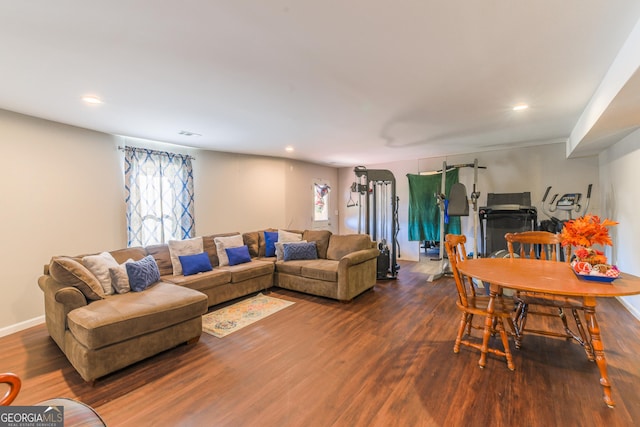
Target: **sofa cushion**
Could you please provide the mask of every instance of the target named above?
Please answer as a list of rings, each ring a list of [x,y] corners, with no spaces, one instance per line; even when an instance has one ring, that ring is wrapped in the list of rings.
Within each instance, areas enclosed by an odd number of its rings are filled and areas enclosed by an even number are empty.
[[[327,251],[329,243],[330,238],[332,234],[331,231],[325,230],[306,230],[303,234],[302,238],[308,242],[315,242],[317,247],[318,258],[327,259]]]
[[[141,260],[127,263],[125,263],[131,291],[136,292],[140,292],[148,288],[152,284],[158,282],[160,279],[160,275],[159,270],[154,258],[150,254]]]
[[[316,244],[315,242],[309,242],[305,243],[299,243],[295,244],[285,243],[283,246],[283,250],[284,254],[283,259],[284,261],[299,260],[313,260],[318,258]]]
[[[231,273],[231,282],[236,283],[262,276],[272,274],[274,269],[274,265],[272,262],[253,260],[247,263],[240,264],[233,266],[227,266],[223,268]]]
[[[243,239],[244,243],[249,249],[250,256],[254,258],[259,256],[259,240],[260,240],[259,236],[260,232],[256,231],[254,232],[247,232],[242,234]]]
[[[180,255],[191,255],[201,253],[204,251],[203,246],[203,241],[202,237],[194,237],[196,238],[181,240],[169,240],[168,244],[173,271],[173,275],[182,275],[182,267],[179,258]]]
[[[225,237],[215,237],[214,240],[217,254],[220,266],[225,266],[229,264],[228,257],[226,253],[226,249],[229,248],[239,247],[245,245],[241,234]]]
[[[113,290],[111,282],[111,277],[108,268],[117,267],[118,263],[109,252],[103,252],[97,255],[90,255],[82,258],[82,264],[97,278],[101,285],[105,295],[109,295],[113,294]]]
[[[118,263],[121,264],[125,262],[131,258],[134,262],[143,258],[148,254],[145,248],[141,247],[132,247],[130,248],[126,248],[113,251],[110,251],[111,254]]]
[[[248,247],[245,245],[237,247],[229,248],[224,248],[228,258],[228,265],[232,266],[249,262],[251,262],[251,258]]]
[[[336,282],[338,281],[338,271],[339,261],[318,259],[319,260],[305,262],[302,266],[300,276],[308,278]]]
[[[230,283],[231,281],[231,275],[230,271],[217,268],[210,271],[190,276],[172,276],[174,275],[160,277],[162,281],[172,283],[176,285],[184,286],[196,290],[204,290]]]
[[[168,244],[159,244],[155,245],[151,245],[146,247],[146,251],[148,255],[152,255],[156,261],[160,272],[161,276],[165,275],[169,275],[173,274],[173,267],[172,263],[169,249]]]
[[[299,276],[301,273],[302,266],[306,263],[311,261],[290,261],[286,262],[282,260],[275,263],[275,268],[278,273],[282,273]]]
[[[327,252],[327,259],[335,260],[339,260],[344,256],[350,253],[371,248],[371,241],[369,236],[365,234],[352,234],[348,235],[331,235]]]
[[[186,288],[167,283],[158,282],[142,292],[132,292],[103,299],[70,311],[68,315],[68,325],[76,340],[89,349],[97,349],[112,344],[120,342],[174,325],[205,313],[207,309],[207,297],[202,293]]]
[[[54,279],[62,284],[78,288],[85,296],[88,300],[99,300],[105,297],[104,291],[98,279],[85,267],[77,260],[70,257],[53,257],[50,263],[49,270],[51,275]]]
[[[205,252],[193,255],[187,255],[179,256],[180,262],[182,266],[183,270],[183,275],[187,276],[204,272],[211,271],[212,269],[211,263],[208,254]]]

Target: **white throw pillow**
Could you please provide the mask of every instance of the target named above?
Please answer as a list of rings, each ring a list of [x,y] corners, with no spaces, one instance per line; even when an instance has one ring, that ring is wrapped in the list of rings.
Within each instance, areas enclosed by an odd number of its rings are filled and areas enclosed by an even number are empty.
[[[173,275],[178,276],[183,274],[182,266],[178,256],[193,255],[203,253],[203,241],[202,236],[190,239],[182,240],[170,240],[168,244],[173,270]]]
[[[280,261],[284,259],[284,245],[287,244],[294,244],[309,243],[305,240],[300,240],[302,241],[288,242],[277,242],[275,243],[275,247],[276,257],[277,261]]]
[[[126,293],[130,291],[130,283],[129,285],[128,275],[125,264],[130,262],[134,262],[134,260],[130,258],[123,263],[108,269],[111,279],[111,285],[114,292],[119,294]]]
[[[283,230],[278,230],[278,242],[298,242],[302,240],[302,234],[290,232]]]
[[[82,257],[82,263],[99,281],[104,291],[105,295],[109,295],[113,294],[112,283],[109,268],[115,267],[119,266],[117,262],[109,252],[102,252],[101,254]]]
[[[245,245],[241,234],[231,236],[223,237],[215,237],[214,240],[219,261],[219,266],[225,266],[229,264],[228,257],[226,253],[225,249],[230,248],[239,247]]]

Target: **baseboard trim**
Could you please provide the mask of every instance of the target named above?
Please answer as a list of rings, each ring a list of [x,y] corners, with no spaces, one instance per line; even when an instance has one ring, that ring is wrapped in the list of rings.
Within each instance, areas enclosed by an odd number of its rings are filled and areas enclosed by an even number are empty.
[[[640,312],[637,307],[634,306],[630,304],[626,301],[624,297],[617,297],[618,301],[637,319],[640,320]]]
[[[2,328],[0,328],[0,337],[2,337],[24,330],[29,328],[35,326],[45,323],[45,316],[43,315],[19,323]]]

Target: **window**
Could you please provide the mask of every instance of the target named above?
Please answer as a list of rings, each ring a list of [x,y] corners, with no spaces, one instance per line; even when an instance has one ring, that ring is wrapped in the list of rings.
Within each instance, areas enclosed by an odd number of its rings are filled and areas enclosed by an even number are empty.
[[[329,217],[329,196],[330,188],[328,184],[324,183],[319,183],[315,182],[314,185],[314,221],[328,221]]]
[[[130,147],[125,147],[125,180],[127,216],[128,246],[144,246],[189,238],[195,235],[193,174],[190,156]]]
[[[331,225],[329,221],[329,200],[330,186],[327,181],[316,179],[313,183],[313,214],[312,229],[329,229]]]

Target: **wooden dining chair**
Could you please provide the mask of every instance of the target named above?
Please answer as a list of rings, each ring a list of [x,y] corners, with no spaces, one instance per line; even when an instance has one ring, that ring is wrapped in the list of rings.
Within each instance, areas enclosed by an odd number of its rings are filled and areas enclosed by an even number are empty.
[[[477,294],[471,277],[464,276],[458,269],[458,263],[466,259],[465,243],[467,238],[463,235],[447,234],[445,238],[445,246],[458,294],[456,305],[461,312],[460,322],[454,346],[454,353],[458,353],[461,344],[482,351],[482,343],[471,340],[471,333],[473,329],[483,330],[488,314],[487,310],[490,296]],[[494,301],[494,320],[491,333],[499,333],[505,351],[495,348],[488,348],[487,352],[505,357],[510,370],[514,369],[512,358],[509,345],[508,333],[505,324],[509,325],[509,332],[516,337],[516,329],[512,316],[515,310],[515,305],[512,299],[505,300],[500,294]],[[475,314],[480,318],[478,324],[473,324]],[[468,338],[463,340],[466,331]]]
[[[575,340],[583,346],[589,360],[593,360],[593,353],[588,336],[580,317],[579,312],[584,312],[583,300],[577,298],[533,292],[518,291],[514,296],[517,307],[515,320],[519,335],[516,341],[516,348],[520,347],[522,339],[525,333],[559,337]],[[553,261],[560,261],[562,249],[560,235],[545,231],[527,231],[515,233],[507,233],[505,237],[509,254],[512,258],[517,257]],[[550,316],[559,317],[562,322],[564,331],[558,332],[553,330],[535,329],[527,329],[527,321],[528,315]],[[571,312],[576,324],[577,334],[569,327],[565,310]],[[568,263],[570,256],[570,246],[563,258]]]

